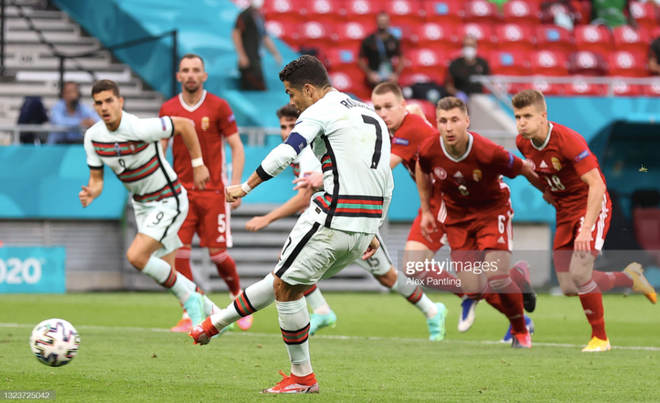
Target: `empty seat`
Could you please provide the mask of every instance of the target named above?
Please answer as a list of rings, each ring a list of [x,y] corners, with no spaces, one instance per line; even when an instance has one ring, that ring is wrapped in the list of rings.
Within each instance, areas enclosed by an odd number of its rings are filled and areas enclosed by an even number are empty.
[[[575,50],[575,45],[571,33],[566,29],[552,25],[543,25],[536,28],[536,32],[537,48],[540,49],[561,52],[567,54]]]
[[[521,51],[528,52],[534,50],[535,46],[535,39],[533,36],[529,27],[511,23],[498,26],[496,29],[497,40],[499,49],[509,51]]]
[[[289,45],[295,48],[298,46],[299,36],[297,26],[298,24],[288,22],[285,20],[284,22],[275,20],[270,20],[265,23],[266,30],[269,34],[274,37],[280,39],[284,41]]]
[[[426,21],[428,22],[444,24],[446,23],[453,24],[461,23],[463,21],[465,14],[463,2],[459,0],[439,0],[435,1],[427,0],[423,2],[423,8],[425,12]]]
[[[538,3],[519,0],[510,0],[503,4],[503,12],[504,22],[509,23],[516,23],[522,25],[531,25],[535,26],[540,24],[540,12]]]
[[[603,57],[599,54],[588,51],[578,51],[570,53],[569,57],[569,73],[574,74],[588,76],[597,76],[606,75],[608,71],[608,67]]]
[[[641,86],[637,85],[629,84],[622,80],[616,80],[615,76],[612,84],[612,88],[614,95],[621,96],[639,96],[643,94],[643,90]]]
[[[305,2],[306,19],[323,23],[332,24],[344,23],[345,11],[342,7],[340,7],[338,2],[329,0],[309,0]]]
[[[497,23],[499,19],[498,11],[496,5],[485,0],[476,0],[472,1],[465,2],[465,22],[480,22]]]
[[[586,50],[603,55],[607,55],[612,49],[612,42],[609,30],[603,26],[585,25],[587,26],[577,26],[574,31],[577,50]]]
[[[349,22],[347,23],[339,24],[337,27],[337,46],[342,48],[351,47],[358,49],[361,43],[367,36],[371,34],[371,29],[364,24],[357,22]]]
[[[646,29],[642,29],[636,30],[625,24],[624,26],[616,27],[613,34],[615,46],[617,50],[625,50],[634,53],[642,54],[646,55],[649,50],[649,45],[650,39]]]
[[[437,51],[449,51],[458,49],[459,45],[458,41],[456,39],[456,34],[452,30],[454,26],[447,24],[448,25],[433,23],[426,23],[417,27],[414,37],[413,37],[418,47],[424,47],[431,48]]]
[[[470,36],[476,39],[478,43],[479,50],[488,52],[497,48],[496,36],[494,35],[492,26],[488,24],[478,23],[468,23],[461,26],[458,33],[458,42],[461,43],[465,36]]]
[[[648,28],[652,28],[658,25],[658,18],[656,6],[650,0],[649,2],[631,1],[630,6],[631,13],[633,17],[640,26]]]
[[[302,2],[299,0],[266,0],[264,3],[264,15],[267,20],[275,20],[283,24],[290,23],[296,24],[300,23],[301,17]]]
[[[541,92],[545,95],[562,95],[564,92],[563,85],[557,84],[552,84],[548,82],[545,76],[534,76],[530,82],[522,84],[517,84],[512,86],[512,93],[516,93],[526,89],[533,89],[537,90]]]
[[[433,103],[426,100],[414,99],[408,99],[405,103],[413,105],[418,105],[422,110],[427,120],[433,124],[436,120],[436,107]]]
[[[633,77],[644,77],[648,75],[647,66],[646,67],[647,62],[644,58],[640,56],[627,51],[617,51],[609,55],[609,74],[618,76]]]
[[[358,49],[348,48],[333,48],[328,51],[328,59],[330,63],[332,71],[343,71],[348,69],[348,66],[359,68],[357,65],[358,53]]]
[[[399,85],[402,87],[408,87],[418,83],[435,82],[439,84],[442,84],[445,78],[439,74],[435,73],[428,72],[426,73],[404,73],[400,76],[399,81]]]
[[[495,51],[490,53],[489,62],[490,68],[493,74],[502,75],[528,75],[530,67],[523,52],[515,51]]]
[[[390,25],[390,32],[393,36],[399,40],[403,49],[408,49],[412,48],[413,44],[413,39],[414,25],[410,25],[405,23],[399,23]]]
[[[300,46],[314,47],[322,49],[323,48],[328,48],[334,45],[334,39],[331,26],[327,24],[325,24],[315,21],[310,21],[300,24],[298,29],[300,34],[299,42]]]
[[[430,49],[415,49],[406,53],[405,56],[409,64],[411,73],[436,74],[444,76],[446,68],[446,60],[434,51]]]
[[[660,96],[660,78],[655,78],[652,83],[652,84],[645,86],[644,87],[644,94],[648,96],[652,96],[656,97]]]
[[[333,87],[342,92],[352,93],[361,99],[368,100],[370,97],[371,92],[366,85],[364,74],[359,74],[353,70],[349,71],[329,72],[329,78]]]
[[[542,50],[531,53],[531,72],[534,74],[538,74],[550,76],[564,76],[568,74],[567,59],[564,54],[546,50]]]
[[[347,0],[345,3],[346,20],[350,22],[358,22],[368,25],[375,26],[377,13],[380,9],[373,0]]]
[[[596,96],[602,96],[606,95],[606,89],[604,85],[600,84],[590,84],[583,80],[578,77],[576,77],[573,82],[564,86],[564,91],[565,95],[573,95]]]
[[[389,15],[392,25],[402,25],[415,26],[423,22],[424,18],[420,11],[422,11],[419,2],[416,0],[392,0],[384,2],[385,10]]]

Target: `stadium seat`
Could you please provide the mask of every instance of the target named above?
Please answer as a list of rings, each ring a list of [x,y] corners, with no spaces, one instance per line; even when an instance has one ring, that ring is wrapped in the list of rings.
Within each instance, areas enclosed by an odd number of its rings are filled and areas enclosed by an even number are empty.
[[[568,15],[571,20],[575,22],[578,17],[567,5],[557,2],[549,6],[542,4],[540,12],[540,18],[542,24],[554,24],[557,16],[562,15]]]
[[[612,48],[612,43],[609,30],[603,26],[588,25],[584,26],[577,26],[574,31],[577,50],[581,50],[590,51],[596,53],[596,52],[603,56],[608,54]]]
[[[452,30],[453,26],[448,24],[426,23],[418,26],[413,38],[414,41],[418,47],[422,47],[431,48],[439,52],[451,51],[459,48],[460,47],[455,34]]]
[[[631,13],[633,17],[640,26],[645,27],[651,29],[658,25],[658,16],[657,12],[656,7],[653,2],[649,2],[631,1],[630,6]]]
[[[426,100],[414,99],[407,99],[405,103],[412,105],[419,105],[422,110],[428,121],[432,123],[436,122],[436,106],[432,103]]]
[[[505,23],[515,23],[521,25],[535,26],[540,24],[540,12],[538,3],[519,0],[510,0],[503,4],[503,15]]]
[[[651,253],[655,258],[659,265],[660,263],[660,209],[656,208],[637,208],[633,210],[633,217],[636,239],[643,248]]]
[[[603,57],[599,54],[588,51],[577,51],[571,53],[568,58],[569,62],[569,74],[575,75],[594,76],[599,76],[606,75],[608,71],[608,67]]]
[[[297,28],[297,24],[293,24],[288,22],[283,22],[275,20],[266,21],[265,26],[267,31],[271,36],[282,40],[292,47],[297,48],[299,41],[299,34]]]
[[[410,25],[406,23],[399,23],[397,24],[391,24],[390,31],[394,37],[396,37],[400,42],[403,49],[411,49],[413,45],[413,39],[414,25]]]
[[[465,14],[463,2],[459,0],[445,0],[431,1],[427,0],[423,2],[423,8],[425,12],[426,21],[429,22],[443,24],[453,24],[462,23]]]
[[[564,93],[564,89],[562,85],[558,84],[549,84],[545,76],[540,75],[532,77],[532,79],[529,83],[519,84],[514,84],[511,89],[512,93],[516,93],[526,89],[534,89],[540,91],[545,95],[561,95]]]
[[[570,96],[577,96],[581,95],[588,96],[602,96],[606,95],[606,89],[604,85],[598,84],[590,84],[586,82],[579,77],[575,77],[573,82],[564,86],[564,91],[565,95]]]
[[[417,83],[435,82],[442,85],[444,81],[444,77],[436,73],[403,73],[399,79],[399,85],[402,87],[408,87],[413,85]]]
[[[373,30],[373,24],[370,26],[357,22],[350,22],[346,23],[340,24],[337,27],[337,46],[341,48],[352,48],[359,49],[361,43],[366,37],[370,35]]]
[[[531,29],[527,26],[523,26],[511,23],[497,26],[496,31],[499,50],[528,52],[535,50],[535,39],[531,33]]]
[[[371,91],[366,85],[364,73],[358,74],[353,71],[341,72],[329,72],[329,78],[333,87],[342,92],[352,93],[362,100],[366,100],[370,99]]]
[[[623,81],[617,81],[615,76],[613,78],[614,80],[612,84],[612,88],[615,95],[620,96],[639,96],[643,94],[643,90],[641,86],[628,84]]]
[[[396,26],[405,25],[413,27],[424,22],[424,17],[420,12],[422,10],[418,1],[416,0],[391,0],[384,3],[384,10],[389,14],[392,26]]]
[[[465,22],[478,22],[495,23],[499,22],[499,17],[497,7],[496,5],[485,0],[476,0],[472,1],[465,2]]]
[[[656,97],[660,96],[660,78],[655,78],[652,83],[652,84],[645,86],[644,87],[644,94],[647,96],[652,96]]]
[[[337,24],[345,21],[345,10],[339,6],[338,2],[329,0],[307,0],[305,3],[305,9],[306,13],[305,17],[307,20],[316,21],[326,24]]]
[[[314,47],[322,49],[326,49],[332,47],[335,42],[331,26],[327,24],[325,24],[315,21],[309,21],[300,24],[298,30],[300,34],[299,41],[300,46],[305,46]]]
[[[644,77],[648,76],[647,63],[645,59],[640,56],[627,51],[617,51],[609,54],[609,71],[610,75],[613,75],[629,77]]]
[[[490,53],[489,61],[489,65],[493,74],[502,75],[516,75],[521,76],[528,75],[530,67],[523,52],[509,51],[495,51]]]
[[[328,51],[328,59],[331,67],[330,70],[333,71],[344,71],[348,69],[348,66],[353,67],[359,68],[357,65],[357,61],[359,52],[357,48],[339,48],[335,47]]]
[[[540,49],[559,52],[567,54],[575,50],[575,45],[571,33],[566,29],[552,25],[543,25],[536,28],[537,49]]]
[[[377,13],[380,9],[373,0],[347,0],[345,3],[346,20],[350,22],[358,22],[366,25],[367,26],[375,26]]]
[[[436,74],[444,77],[445,71],[446,70],[445,59],[431,49],[426,49],[422,48],[420,49],[416,49],[406,52],[405,56],[410,66],[410,71],[413,73],[432,74]]]
[[[302,9],[302,1],[298,0],[266,0],[263,7],[266,20],[275,20],[283,24],[299,24],[302,17],[300,12]]]
[[[550,76],[563,76],[568,75],[567,60],[564,54],[546,50],[541,50],[532,53],[531,58],[531,70],[532,74],[536,74]]]
[[[479,51],[483,51],[488,52],[497,49],[497,45],[492,26],[488,24],[476,23],[466,23],[459,28],[457,41],[461,44],[465,36],[470,36],[475,38],[478,42]]]
[[[631,52],[645,55],[648,53],[649,49],[650,38],[646,29],[642,29],[636,30],[627,25],[614,28],[614,42],[617,50],[625,50]]]

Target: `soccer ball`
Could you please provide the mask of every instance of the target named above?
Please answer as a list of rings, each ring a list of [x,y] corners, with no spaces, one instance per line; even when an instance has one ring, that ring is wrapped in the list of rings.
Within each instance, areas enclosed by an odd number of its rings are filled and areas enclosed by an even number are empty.
[[[68,364],[76,355],[78,351],[80,343],[80,337],[77,331],[68,321],[61,319],[48,319],[40,323],[33,329],[29,343],[32,351],[40,362],[48,366],[57,367]]]

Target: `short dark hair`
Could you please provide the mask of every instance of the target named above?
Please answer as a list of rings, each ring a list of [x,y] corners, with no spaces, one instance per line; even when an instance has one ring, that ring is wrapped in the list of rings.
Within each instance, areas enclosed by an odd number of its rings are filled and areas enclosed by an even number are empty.
[[[200,55],[193,53],[187,53],[181,57],[179,65],[184,59],[194,59],[196,58],[200,60],[202,64],[203,67],[205,67],[205,64],[203,59]]]
[[[300,112],[295,106],[291,104],[288,104],[283,106],[277,110],[277,115],[278,119],[285,117],[297,119],[299,117],[300,113]]]
[[[293,88],[300,89],[306,84],[322,89],[330,86],[327,70],[324,66],[316,57],[308,55],[304,55],[299,58],[287,64],[279,74],[281,82],[288,81]]]
[[[452,96],[448,96],[439,100],[437,106],[437,110],[449,111],[453,109],[458,108],[465,114],[467,115],[468,113],[466,104],[460,99]]]
[[[547,107],[543,93],[537,90],[533,89],[528,89],[520,92],[513,96],[512,100],[512,104],[515,109],[521,109],[532,105],[537,106],[543,111],[547,110]]]
[[[112,90],[114,95],[118,97],[121,97],[119,89],[117,83],[111,80],[103,79],[98,81],[93,85],[91,93],[93,98],[94,95],[107,90]]]
[[[399,86],[395,83],[391,82],[382,82],[375,87],[372,93],[374,95],[383,95],[388,93],[392,93],[400,100],[404,98],[402,91]]]

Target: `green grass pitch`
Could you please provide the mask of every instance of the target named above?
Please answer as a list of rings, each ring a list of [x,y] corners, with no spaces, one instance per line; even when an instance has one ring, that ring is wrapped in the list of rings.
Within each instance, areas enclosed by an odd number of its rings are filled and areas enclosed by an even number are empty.
[[[278,370],[289,372],[288,357],[280,335],[274,305],[255,315],[255,324],[248,332],[234,331],[213,340],[209,346],[194,346],[188,336],[167,331],[180,317],[179,305],[171,295],[152,293],[107,293],[46,296],[0,295],[0,390],[56,390],[57,400],[69,402],[207,402],[211,401],[248,402],[271,399],[329,402],[392,402],[396,401],[483,402],[587,401],[594,402],[660,401],[660,307],[651,305],[643,296],[605,295],[606,328],[614,349],[605,353],[581,353],[591,333],[578,299],[540,295],[536,312],[531,315],[537,327],[532,350],[513,350],[499,342],[507,327],[506,319],[483,301],[477,308],[477,319],[471,330],[461,335],[456,328],[461,301],[451,295],[431,294],[433,300],[444,302],[449,307],[447,338],[441,342],[428,342],[424,317],[411,305],[396,294],[326,293],[326,298],[338,316],[337,328],[322,330],[310,340],[312,363],[322,391],[319,395],[279,397],[259,394],[261,389],[272,386],[281,379]],[[70,321],[82,335],[79,355],[66,367],[52,368],[41,365],[29,350],[28,339],[33,326],[42,320],[57,317]],[[227,294],[210,295],[221,307],[228,302]]]

